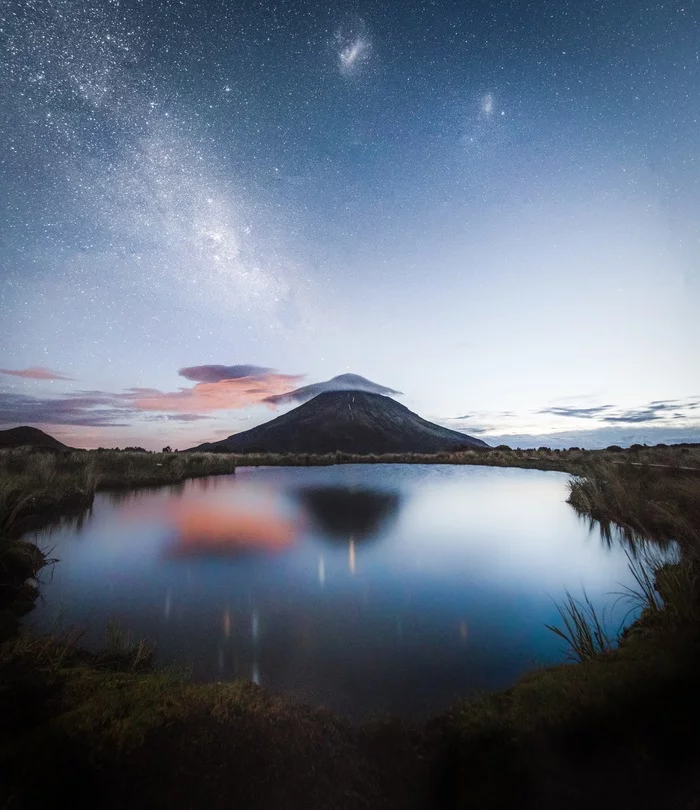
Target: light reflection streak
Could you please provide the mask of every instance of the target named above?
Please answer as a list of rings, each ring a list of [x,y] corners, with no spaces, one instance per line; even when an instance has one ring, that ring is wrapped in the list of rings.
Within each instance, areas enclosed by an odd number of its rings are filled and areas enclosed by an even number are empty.
[[[356,572],[356,568],[355,545],[354,540],[351,535],[349,543],[349,552],[348,561],[350,573],[354,575]]]
[[[325,583],[325,565],[324,558],[320,555],[318,563],[318,576],[319,582],[322,587]]]

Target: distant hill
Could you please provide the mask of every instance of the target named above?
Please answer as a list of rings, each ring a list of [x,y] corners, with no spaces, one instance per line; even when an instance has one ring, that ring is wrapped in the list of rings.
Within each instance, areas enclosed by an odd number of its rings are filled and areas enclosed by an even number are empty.
[[[5,430],[0,430],[0,448],[7,448],[24,446],[43,447],[47,447],[55,449],[73,449],[62,443],[42,430],[28,426],[23,426]]]
[[[319,394],[310,401],[264,424],[216,442],[202,444],[191,450],[211,452],[326,453],[338,451],[359,454],[408,453],[425,453],[456,450],[471,447],[488,447],[485,442],[462,433],[444,428],[421,418],[403,405],[384,395],[359,391],[334,391]]]

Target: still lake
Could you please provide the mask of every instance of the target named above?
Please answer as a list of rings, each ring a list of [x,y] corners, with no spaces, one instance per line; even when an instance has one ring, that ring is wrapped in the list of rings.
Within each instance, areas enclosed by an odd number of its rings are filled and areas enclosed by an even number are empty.
[[[241,468],[233,475],[189,481],[180,486],[97,496],[91,513],[82,522],[39,533],[36,540],[59,560],[52,573],[42,576],[41,598],[26,622],[40,632],[69,627],[86,628],[85,645],[94,648],[104,642],[109,621],[156,645],[156,663],[190,667],[195,679],[220,681],[237,677],[249,678],[274,692],[293,696],[358,718],[378,711],[415,718],[440,711],[459,698],[510,685],[529,668],[565,660],[564,644],[544,625],[561,623],[552,599],[561,600],[567,587],[578,598],[584,586],[595,607],[613,604],[611,592],[632,581],[621,545],[608,545],[566,504],[568,475],[562,473],[472,466],[375,464],[319,467]]]

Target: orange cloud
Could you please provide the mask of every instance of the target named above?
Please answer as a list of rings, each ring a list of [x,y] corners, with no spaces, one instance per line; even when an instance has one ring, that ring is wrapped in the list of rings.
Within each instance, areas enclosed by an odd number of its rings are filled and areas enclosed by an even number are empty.
[[[161,392],[149,389],[133,389],[129,396],[136,408],[145,411],[172,411],[182,413],[198,413],[243,408],[262,403],[270,396],[286,393],[296,388],[303,375],[271,374],[243,377],[210,383],[200,383],[189,389],[181,389],[177,392]]]
[[[44,367],[32,367],[25,369],[14,370],[6,369],[0,369],[1,374],[29,379],[42,380],[73,380],[74,378],[64,375],[60,373]]]

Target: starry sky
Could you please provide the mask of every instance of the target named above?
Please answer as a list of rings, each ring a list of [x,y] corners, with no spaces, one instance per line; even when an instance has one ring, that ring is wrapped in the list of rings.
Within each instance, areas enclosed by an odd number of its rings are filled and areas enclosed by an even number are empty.
[[[348,372],[362,375],[426,418],[494,442],[524,443],[548,435],[554,445],[699,440],[700,421],[700,8],[694,0],[659,3],[608,0],[339,2],[206,0],[0,0],[0,427],[35,424],[73,446],[189,446],[252,427],[295,405],[288,393]]]

